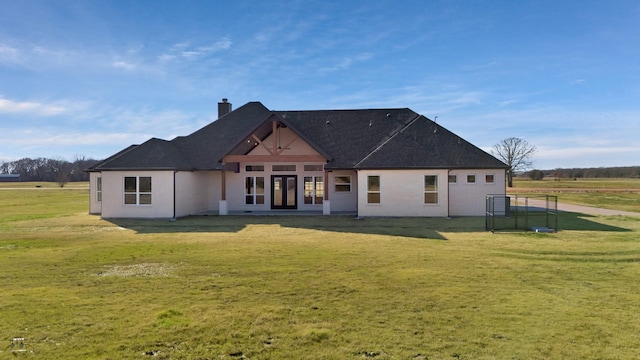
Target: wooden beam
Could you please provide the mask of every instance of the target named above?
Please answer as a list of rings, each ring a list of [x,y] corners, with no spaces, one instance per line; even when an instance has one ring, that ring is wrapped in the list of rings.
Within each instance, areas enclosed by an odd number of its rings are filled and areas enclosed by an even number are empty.
[[[249,162],[259,162],[263,163],[276,162],[325,162],[328,160],[321,155],[227,155],[223,157],[223,163],[234,162],[240,162],[244,163]]]
[[[255,134],[252,134],[252,138],[271,154],[274,155],[275,155],[275,149],[269,149],[267,145],[260,140]]]

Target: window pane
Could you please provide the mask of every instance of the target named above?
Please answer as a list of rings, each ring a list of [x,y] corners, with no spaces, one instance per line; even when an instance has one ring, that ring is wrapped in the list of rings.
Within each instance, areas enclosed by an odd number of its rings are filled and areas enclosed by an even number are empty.
[[[323,165],[304,165],[304,171],[323,171]]]
[[[437,176],[431,176],[427,175],[426,177],[425,175],[425,191],[437,191]]]
[[[321,199],[324,195],[324,184],[323,177],[316,177],[315,180],[315,192],[316,196],[321,197]]]
[[[97,200],[98,202],[102,201],[102,191],[98,191],[100,192],[97,192]]]
[[[256,186],[256,194],[264,195],[264,177],[257,177],[255,178]]]
[[[457,183],[457,176],[455,175],[449,175],[448,178],[448,182],[451,183]]]
[[[425,193],[424,198],[425,205],[426,204],[434,204],[438,202],[438,194],[436,193]]]
[[[135,194],[125,194],[124,197],[124,203],[127,204],[137,204],[137,195]]]
[[[350,178],[350,176],[336,176],[335,179],[335,183],[338,184],[349,184],[351,183]]]
[[[295,172],[296,170],[296,165],[272,165],[272,171],[286,171]]]
[[[475,180],[475,175],[467,175],[467,183],[475,183],[476,179]]]
[[[350,185],[346,185],[336,184],[335,187],[335,191],[338,192],[349,192],[351,191],[351,187]]]
[[[140,194],[140,204],[151,204],[151,194]]]
[[[136,177],[125,177],[124,180],[124,191],[127,192],[136,192],[137,187],[136,184]]]
[[[245,204],[252,204],[254,203],[254,199],[252,195],[246,195],[245,198]]]
[[[254,178],[252,177],[246,177],[245,180],[245,193],[246,195],[250,194],[254,194]]]
[[[96,185],[97,191],[102,191],[102,179],[101,177],[97,177],[96,181],[97,179]]]
[[[151,177],[140,177],[139,180],[139,191],[142,192],[151,192],[152,190],[151,181]]]
[[[260,172],[264,171],[264,165],[246,165],[245,167],[245,171],[248,172]]]
[[[256,204],[264,204],[264,195],[256,195]]]
[[[380,191],[380,181],[379,176],[368,176],[368,191]]]
[[[304,177],[304,201],[303,199],[304,204],[313,204],[313,177]]]
[[[368,193],[367,196],[367,202],[371,204],[378,203],[380,203],[380,193]]]
[[[486,175],[485,180],[486,183],[493,183],[494,181],[494,175]]]

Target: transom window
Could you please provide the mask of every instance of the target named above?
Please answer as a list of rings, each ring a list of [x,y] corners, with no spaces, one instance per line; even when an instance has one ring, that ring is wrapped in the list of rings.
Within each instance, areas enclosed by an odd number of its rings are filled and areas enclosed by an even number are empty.
[[[129,205],[148,205],[152,204],[152,184],[151,177],[135,176],[137,177],[124,177],[124,204]]]
[[[304,171],[310,171],[308,172],[317,171],[322,171],[324,170],[323,165],[311,164],[305,164],[304,167]]]
[[[494,175],[485,175],[485,183],[491,184],[494,183]]]
[[[338,192],[350,192],[351,190],[351,176],[346,175],[348,176],[335,176],[335,191]]]
[[[312,176],[310,177],[304,177],[304,204],[322,204],[324,195],[324,180],[322,176],[318,176],[314,177]]]
[[[467,183],[471,184],[476,183],[476,175],[467,175]]]
[[[256,176],[245,177],[245,204],[252,205],[259,205],[264,204],[264,177]]]
[[[438,179],[436,175],[426,175],[424,178],[424,204],[438,204]]]
[[[367,176],[367,204],[379,204],[381,195],[380,182],[380,176],[372,176]]]
[[[248,172],[263,172],[264,170],[264,165],[246,165],[245,167],[245,171]]]
[[[275,172],[285,172],[283,171],[290,172],[295,172],[296,170],[296,166],[295,164],[291,165],[289,164],[285,164],[283,165],[272,165],[272,171]]]
[[[457,183],[457,175],[448,175],[448,182],[452,184],[453,184]]]

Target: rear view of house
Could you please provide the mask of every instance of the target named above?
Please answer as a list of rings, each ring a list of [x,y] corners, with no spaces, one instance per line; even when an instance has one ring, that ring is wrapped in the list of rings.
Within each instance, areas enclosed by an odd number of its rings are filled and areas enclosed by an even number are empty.
[[[352,214],[360,216],[404,216],[435,217],[484,215],[486,194],[505,194],[505,164],[441,126],[407,108],[393,109],[288,111],[271,111],[258,102],[250,102],[233,111],[227,99],[218,104],[219,118],[193,133],[169,141],[153,138],[141,144],[128,147],[90,168],[90,212],[106,218],[173,218],[205,213],[210,214],[280,213],[299,212],[323,214]]]

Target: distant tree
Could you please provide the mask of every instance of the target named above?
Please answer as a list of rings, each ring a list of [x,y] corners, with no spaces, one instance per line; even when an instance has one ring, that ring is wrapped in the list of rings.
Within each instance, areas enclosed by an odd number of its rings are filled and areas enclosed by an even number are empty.
[[[540,170],[535,169],[530,171],[527,174],[530,180],[542,180],[544,177],[544,172]]]
[[[508,188],[513,186],[513,177],[515,172],[524,171],[532,166],[531,158],[537,150],[535,146],[531,145],[526,141],[520,138],[510,137],[501,141],[493,147],[492,154],[504,162],[508,166],[507,173]]]

